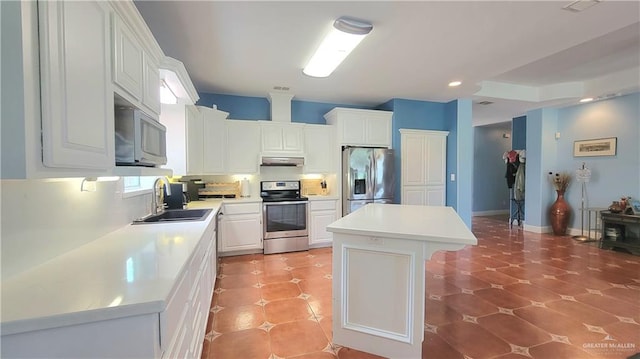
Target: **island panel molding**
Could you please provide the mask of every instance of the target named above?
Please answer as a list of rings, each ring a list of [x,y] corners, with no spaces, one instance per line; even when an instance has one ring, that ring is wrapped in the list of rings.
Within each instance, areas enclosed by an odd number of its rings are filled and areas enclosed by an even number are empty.
[[[333,342],[340,345],[387,357],[398,358],[421,358],[425,307],[425,261],[431,258],[432,254],[440,250],[458,250],[478,243],[476,238],[453,209],[448,207],[384,204],[369,204],[328,225],[327,230],[334,234],[333,251]]]
[[[346,245],[342,245],[344,256],[342,274],[342,282],[351,284],[342,288],[342,297],[338,299],[343,303],[342,309],[343,327],[347,329],[406,343],[411,343],[414,326],[412,311],[416,289],[413,282],[416,272],[422,270],[422,266],[416,264],[423,261],[416,261],[416,254],[412,251],[400,250],[383,250],[370,245]],[[382,307],[386,307],[390,303],[397,303],[390,311],[386,311],[381,316],[371,316],[370,312]],[[384,239],[376,238],[366,238],[363,242],[374,243],[384,243]],[[394,288],[394,290],[381,293],[377,288],[377,285]],[[386,270],[392,267],[392,271]]]

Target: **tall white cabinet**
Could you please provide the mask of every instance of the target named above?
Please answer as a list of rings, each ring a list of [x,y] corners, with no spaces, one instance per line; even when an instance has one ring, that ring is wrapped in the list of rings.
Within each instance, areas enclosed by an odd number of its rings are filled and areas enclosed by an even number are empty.
[[[446,140],[448,135],[448,131],[433,131],[400,129],[401,139],[402,204],[415,205],[444,206],[446,202]]]

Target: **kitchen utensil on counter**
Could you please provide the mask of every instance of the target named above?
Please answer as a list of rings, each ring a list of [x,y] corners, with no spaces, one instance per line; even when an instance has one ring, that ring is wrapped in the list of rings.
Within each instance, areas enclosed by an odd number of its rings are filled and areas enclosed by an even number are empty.
[[[246,178],[241,181],[241,197],[250,197],[251,191],[250,185],[250,181]]]

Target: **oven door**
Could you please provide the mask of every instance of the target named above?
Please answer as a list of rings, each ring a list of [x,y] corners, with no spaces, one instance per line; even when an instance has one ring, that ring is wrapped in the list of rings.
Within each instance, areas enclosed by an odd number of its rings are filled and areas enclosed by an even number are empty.
[[[291,237],[308,236],[307,221],[308,202],[304,201],[292,201],[290,202],[263,202],[263,208],[264,224],[263,229],[264,239],[282,238]]]

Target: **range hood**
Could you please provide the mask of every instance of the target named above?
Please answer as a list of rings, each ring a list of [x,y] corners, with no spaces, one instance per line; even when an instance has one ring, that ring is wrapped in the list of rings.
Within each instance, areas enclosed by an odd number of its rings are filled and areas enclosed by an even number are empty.
[[[304,165],[304,157],[275,156],[261,156],[261,166],[271,166],[292,167],[299,167]]]

